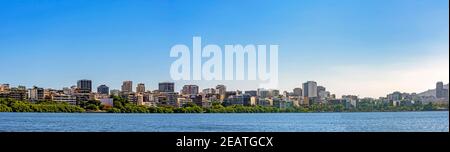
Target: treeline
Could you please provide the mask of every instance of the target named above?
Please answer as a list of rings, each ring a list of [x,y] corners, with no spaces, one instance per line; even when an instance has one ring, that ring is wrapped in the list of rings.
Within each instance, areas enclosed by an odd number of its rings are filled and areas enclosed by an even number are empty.
[[[203,108],[194,104],[188,104],[183,107],[178,108],[171,106],[148,107],[135,105],[135,104],[128,103],[123,106],[119,108],[115,107],[107,111],[113,113],[264,113],[287,112],[301,112],[293,108],[283,109],[273,107],[269,107],[255,106],[253,107],[238,105],[229,106],[225,107],[219,104],[210,108]]]
[[[27,101],[20,101],[12,99],[10,99],[0,98],[0,112],[47,112],[64,113],[68,113],[85,112],[85,109],[81,108],[81,107],[62,102],[49,102],[31,103]]]

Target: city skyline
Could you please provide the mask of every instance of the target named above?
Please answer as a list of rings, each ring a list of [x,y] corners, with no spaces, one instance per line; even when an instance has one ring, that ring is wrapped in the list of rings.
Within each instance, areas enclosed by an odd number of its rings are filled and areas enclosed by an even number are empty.
[[[70,88],[75,87],[81,90],[86,90],[86,88],[90,88],[92,90],[86,92],[100,93],[98,89],[106,87],[109,95],[113,91],[127,92],[132,93],[130,92],[142,93],[142,88],[146,92],[150,91],[151,92],[155,91],[166,92],[176,92],[182,94],[184,89],[185,90],[187,86],[189,91],[194,86],[199,94],[202,90],[214,88],[218,94],[218,87],[220,86],[226,88],[226,91],[241,91],[241,92],[263,90],[278,90],[281,94],[285,91],[289,93],[296,94],[295,90],[300,89],[302,96],[309,97],[318,97],[320,89],[327,90],[328,93],[331,93],[327,96],[334,95],[337,97],[352,95],[356,96],[360,98],[371,98],[376,99],[385,97],[390,94],[394,92],[407,93],[415,93],[417,94],[425,92],[435,88],[437,88],[437,84],[440,84],[441,88],[444,85],[449,85],[450,83],[441,81],[437,81],[433,83],[433,87],[425,88],[421,91],[415,92],[409,92],[398,90],[387,92],[383,95],[378,97],[362,96],[350,92],[341,95],[333,93],[334,91],[329,90],[326,84],[317,83],[316,81],[312,80],[305,81],[303,84],[298,87],[293,88],[286,90],[267,88],[240,89],[229,88],[224,84],[214,84],[210,87],[203,87],[198,85],[194,83],[181,85],[171,81],[158,82],[157,84],[153,85],[149,85],[145,83],[135,83],[138,85],[133,85],[134,81],[130,80],[126,80],[122,81],[122,88],[112,88],[109,84],[101,83],[94,83],[95,81],[87,79],[81,79],[72,85],[64,86],[60,88],[56,88],[41,86],[34,85],[30,86],[14,84],[4,83],[0,83],[0,85],[7,85],[11,88],[24,87],[28,89],[35,87],[46,89],[51,89],[62,90],[65,88]],[[84,81],[88,81],[89,85],[80,85]],[[159,90],[162,86],[163,90]],[[123,88],[125,84],[127,87]],[[163,91],[168,89],[170,91]],[[307,94],[314,94],[311,96]],[[137,90],[133,90],[134,87]],[[131,87],[131,91],[129,90]]]
[[[441,81],[448,83],[449,70],[449,12],[447,0],[436,0],[428,2],[413,0],[336,1],[332,0],[304,1],[241,1],[201,2],[195,3],[180,1],[161,2],[155,1],[136,1],[130,2],[120,1],[108,2],[83,0],[79,1],[48,1],[36,2],[4,1],[0,3],[0,28],[0,50],[4,64],[0,76],[0,83],[58,88],[74,85],[73,81],[82,78],[92,80],[95,87],[106,83],[111,89],[120,89],[123,80],[132,80],[137,83],[152,84],[170,80],[169,75],[170,64],[175,60],[169,56],[171,46],[178,44],[190,44],[193,36],[202,36],[204,44],[279,44],[279,90],[290,90],[309,80],[326,85],[327,89],[339,96],[351,93],[357,95],[377,98],[393,91],[412,92],[421,92],[434,87],[434,82]],[[257,82],[247,81],[175,81],[177,92],[184,84],[195,84],[202,88],[212,88],[219,84],[224,84],[230,89],[248,90],[257,88]],[[146,85],[151,89],[155,89],[157,85]]]

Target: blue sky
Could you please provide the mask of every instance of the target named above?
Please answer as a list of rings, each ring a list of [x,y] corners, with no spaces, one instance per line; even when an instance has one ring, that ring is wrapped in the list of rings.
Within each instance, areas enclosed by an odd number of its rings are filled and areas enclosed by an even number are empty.
[[[448,83],[449,51],[449,0],[288,0],[284,1],[266,0],[230,0],[216,1],[196,0],[192,1],[174,0],[169,1],[157,0],[153,1],[93,0],[62,1],[58,0],[33,1],[21,0],[14,1],[0,0],[0,52],[2,64],[0,76],[0,83],[9,83],[14,86],[19,85],[59,88],[74,85],[78,79],[92,79],[95,86],[106,84],[112,88],[119,88],[123,80],[146,83],[148,89],[156,89],[158,81],[170,81],[169,72],[170,65],[175,59],[169,57],[170,48],[177,43],[192,45],[192,36],[201,36],[203,44],[268,44],[279,44],[279,90],[290,90],[309,80],[315,80],[333,93],[377,97],[393,91],[418,92],[434,87],[436,80]],[[177,82],[177,88],[186,83],[199,83],[201,88],[212,87],[219,83],[224,83],[231,89],[252,89],[258,87],[251,82],[184,82]]]

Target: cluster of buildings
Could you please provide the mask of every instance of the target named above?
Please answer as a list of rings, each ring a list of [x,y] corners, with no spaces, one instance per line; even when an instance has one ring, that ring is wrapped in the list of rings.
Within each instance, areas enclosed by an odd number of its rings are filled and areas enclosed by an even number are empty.
[[[449,93],[448,88],[444,88],[444,86],[443,82],[437,82],[436,84],[436,88],[434,89],[434,93],[426,95],[422,95],[415,93],[404,93],[397,91],[387,95],[386,97],[381,97],[380,100],[384,101],[388,101],[392,103],[392,105],[396,106],[399,105],[407,105],[414,104],[418,102],[419,102],[423,104],[431,102],[448,103],[449,99]]]
[[[411,94],[407,93],[394,92],[378,99],[366,98],[361,99],[355,95],[344,95],[337,99],[336,94],[332,94],[323,86],[319,86],[315,81],[308,81],[302,84],[302,87],[294,88],[291,93],[287,91],[281,92],[279,90],[258,88],[260,89],[243,91],[237,90],[227,90],[226,85],[218,85],[214,88],[205,88],[201,91],[198,85],[184,85],[179,92],[175,91],[175,84],[172,82],[160,82],[157,90],[150,91],[146,89],[145,84],[141,83],[137,84],[135,90],[133,90],[133,81],[123,81],[121,90],[110,90],[109,86],[103,85],[98,86],[96,92],[93,91],[91,80],[78,80],[77,85],[69,88],[63,88],[62,90],[50,89],[46,89],[34,86],[31,88],[26,88],[25,86],[11,87],[7,84],[0,84],[0,98],[11,98],[19,100],[27,100],[31,102],[44,101],[66,102],[70,104],[76,105],[83,101],[97,100],[107,106],[114,106],[112,96],[120,96],[135,104],[154,107],[167,105],[177,107],[181,107],[189,103],[204,107],[209,107],[215,102],[223,103],[225,105],[237,105],[252,106],[256,105],[265,106],[271,106],[281,108],[285,108],[295,106],[308,106],[312,104],[342,104],[355,107],[361,101],[368,101],[389,103],[394,106],[408,104],[421,103],[425,101],[444,101],[448,102],[448,89],[444,89],[442,81],[437,83],[435,96],[420,96],[414,93]]]

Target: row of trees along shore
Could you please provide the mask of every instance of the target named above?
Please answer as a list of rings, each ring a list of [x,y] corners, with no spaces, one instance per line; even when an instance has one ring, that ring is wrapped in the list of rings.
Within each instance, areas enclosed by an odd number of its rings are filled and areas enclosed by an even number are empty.
[[[386,103],[384,104],[366,101],[359,102],[357,107],[350,107],[343,104],[314,104],[307,107],[300,106],[300,107],[279,108],[275,107],[259,106],[247,106],[237,105],[225,106],[218,102],[213,102],[211,107],[207,108],[201,107],[191,103],[179,108],[170,106],[163,106],[153,107],[139,106],[120,97],[112,95],[114,107],[103,106],[99,101],[88,101],[78,102],[78,105],[71,105],[64,102],[42,101],[34,103],[26,101],[21,101],[8,98],[0,98],[0,112],[52,112],[71,113],[94,112],[126,113],[280,113],[313,112],[386,112],[409,111],[427,111],[448,110],[448,104],[435,104],[435,103],[392,106]]]

